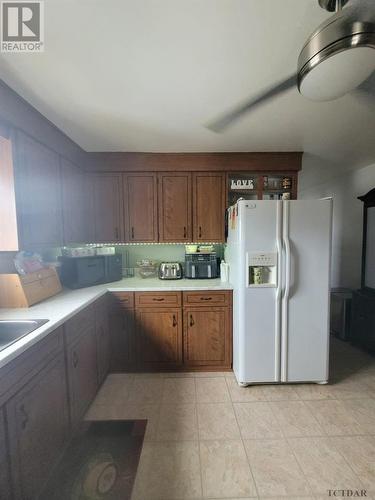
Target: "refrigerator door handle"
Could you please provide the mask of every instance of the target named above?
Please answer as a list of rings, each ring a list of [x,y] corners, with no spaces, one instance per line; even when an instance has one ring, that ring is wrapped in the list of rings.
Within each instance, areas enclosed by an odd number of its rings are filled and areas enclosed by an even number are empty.
[[[283,241],[285,252],[285,286],[282,300],[281,323],[281,382],[287,382],[287,371],[288,367],[287,363],[288,357],[288,306],[290,291],[291,258],[291,254],[289,236],[289,210],[290,206],[288,201],[283,201]]]
[[[275,300],[275,381],[280,381],[280,369],[281,347],[281,309],[282,287],[282,255],[283,251],[282,244],[282,210],[283,206],[281,201],[277,201],[276,226],[276,237],[277,259],[277,284]]]

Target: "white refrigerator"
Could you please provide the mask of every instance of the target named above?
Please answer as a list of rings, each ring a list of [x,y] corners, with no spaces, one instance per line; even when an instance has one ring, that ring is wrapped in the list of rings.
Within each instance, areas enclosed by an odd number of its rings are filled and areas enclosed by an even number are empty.
[[[228,236],[225,259],[229,264],[230,281],[233,287],[233,369],[239,384],[310,382],[327,383],[329,366],[329,312],[332,206],[332,200],[260,201],[241,200],[228,211]]]

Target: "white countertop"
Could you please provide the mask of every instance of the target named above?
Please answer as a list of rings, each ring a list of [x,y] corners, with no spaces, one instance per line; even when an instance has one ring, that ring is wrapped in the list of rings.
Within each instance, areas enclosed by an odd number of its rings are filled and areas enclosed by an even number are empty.
[[[96,300],[107,292],[120,291],[172,291],[229,290],[233,288],[231,284],[223,282],[218,279],[194,280],[185,279],[177,280],[161,280],[157,278],[150,278],[144,279],[136,277],[132,278],[125,278],[120,281],[76,290],[65,289],[59,294],[29,308],[0,308],[0,320],[13,319],[48,319],[48,322],[29,334],[20,339],[0,352],[0,368],[15,358],[70,318]]]

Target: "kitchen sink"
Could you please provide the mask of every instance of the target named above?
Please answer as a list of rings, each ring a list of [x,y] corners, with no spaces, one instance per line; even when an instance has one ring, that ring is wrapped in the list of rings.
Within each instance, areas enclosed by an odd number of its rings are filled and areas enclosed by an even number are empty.
[[[0,351],[4,349],[21,338],[30,333],[49,321],[50,320],[44,319],[30,319],[28,320],[0,320]]]

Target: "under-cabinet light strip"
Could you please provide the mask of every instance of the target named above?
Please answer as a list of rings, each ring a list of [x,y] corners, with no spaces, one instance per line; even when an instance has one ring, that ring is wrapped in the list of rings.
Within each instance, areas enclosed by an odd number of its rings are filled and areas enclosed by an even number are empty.
[[[147,246],[168,245],[189,245],[193,244],[202,245],[222,245],[226,243],[222,242],[185,242],[164,242],[166,243],[160,242],[133,242],[124,243],[115,242],[111,243],[88,243],[84,245],[89,247],[94,246],[142,246],[149,245]]]

